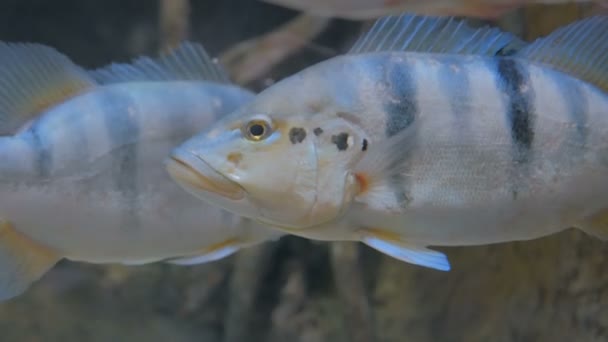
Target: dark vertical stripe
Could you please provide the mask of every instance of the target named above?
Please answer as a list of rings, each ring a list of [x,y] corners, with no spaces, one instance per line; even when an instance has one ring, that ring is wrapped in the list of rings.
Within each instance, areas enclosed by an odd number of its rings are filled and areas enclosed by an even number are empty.
[[[417,91],[415,83],[411,78],[410,67],[406,62],[396,62],[388,61],[385,65],[385,81],[387,82],[389,94],[384,105],[384,110],[386,114],[386,120],[385,133],[387,138],[392,137],[410,126],[416,118],[419,109],[416,100],[416,95]],[[395,197],[399,205],[404,207],[410,202],[411,198],[409,194],[409,185],[406,178],[401,174],[396,174],[391,177],[389,181],[395,192]],[[399,159],[402,166],[400,169],[407,172],[407,160],[411,158],[408,154]]]
[[[389,100],[384,104],[384,109],[387,116],[385,132],[387,137],[391,137],[400,132],[411,125],[414,120],[418,112],[417,103],[415,102],[416,94],[415,84],[411,78],[411,75],[407,73],[407,66],[403,63],[388,63],[386,74],[386,79],[389,89]]]
[[[515,147],[515,161],[519,163],[525,163],[529,161],[534,137],[534,107],[533,109],[534,97],[533,90],[529,80],[529,76],[521,65],[516,60],[509,58],[498,58],[497,67],[499,82],[501,89],[507,96],[507,118],[510,128],[511,137]]]
[[[99,98],[100,108],[104,110],[103,115],[105,122],[105,128],[112,145],[122,147],[114,150],[112,153],[112,170],[111,179],[113,180],[115,188],[121,193],[127,202],[127,214],[122,219],[122,226],[126,229],[134,229],[139,226],[139,219],[138,215],[140,208],[140,204],[138,201],[138,192],[137,182],[138,168],[137,143],[140,138],[140,129],[135,117],[129,115],[128,108],[137,108],[128,95],[117,91],[112,91],[105,94]]]
[[[511,180],[512,193],[513,199],[517,199],[520,189],[524,182],[529,171],[528,167],[531,160],[532,148],[534,137],[534,94],[527,70],[522,65],[512,58],[497,58],[497,63],[498,83],[500,88],[506,95],[507,99],[506,108],[506,117],[513,145],[513,164]]]
[[[50,145],[51,143],[45,137],[44,131],[41,127],[41,125],[33,125],[30,130],[30,137],[29,141],[31,142],[32,148],[36,156],[35,167],[35,171],[37,176],[41,178],[46,178],[50,176],[50,174],[53,162],[51,151],[52,149]]]
[[[573,81],[562,76],[556,73],[551,73],[555,76],[552,78],[559,89],[561,97],[565,103],[567,114],[576,126],[574,141],[582,147],[586,146],[588,141],[588,121],[589,105],[583,89],[577,81]]]
[[[227,211],[218,207],[213,210],[221,210],[221,217],[220,222],[221,226],[217,228],[223,231],[233,231],[234,224],[235,220],[235,215],[230,212]],[[211,206],[208,207],[211,208]]]
[[[36,158],[33,172],[37,178],[43,179],[63,174],[69,174],[79,167],[79,163],[87,157],[88,149],[88,139],[84,132],[83,128],[85,117],[79,111],[72,112],[66,109],[66,107],[61,107],[62,109],[45,113],[24,132],[23,136],[29,143]],[[58,144],[63,149],[59,152],[63,154],[68,153],[69,157],[65,160],[54,155],[54,144]],[[63,146],[67,146],[67,152]]]

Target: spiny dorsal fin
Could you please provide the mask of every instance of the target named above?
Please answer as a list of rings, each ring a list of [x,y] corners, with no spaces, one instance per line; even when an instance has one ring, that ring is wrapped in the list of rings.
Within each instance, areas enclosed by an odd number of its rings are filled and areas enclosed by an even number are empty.
[[[94,79],[103,84],[117,83],[139,81],[196,80],[201,80],[212,81],[220,83],[230,83],[227,74],[220,65],[209,56],[202,45],[189,42],[184,42],[168,53],[162,54],[156,58],[152,58],[145,56],[140,57],[129,63],[120,64],[116,63],[91,71],[90,72]]]
[[[515,57],[524,58],[530,61],[541,63],[594,85],[608,93],[608,16],[600,15],[583,19],[557,29],[547,36],[536,40],[518,52]]]
[[[527,44],[522,40],[510,33],[501,31],[500,29],[487,26],[476,28],[469,27],[464,20],[457,19],[453,17],[436,17],[405,14],[398,16],[389,16],[377,20],[367,33],[362,36],[353,46],[348,53],[355,54],[367,52],[392,51],[404,51],[434,53],[487,55],[491,56],[509,54],[511,50],[516,51]]]
[[[14,134],[19,128],[46,109],[71,97],[95,86],[95,82],[84,69],[73,63],[69,58],[52,48],[44,45],[32,43],[12,43],[0,42],[0,135]]]

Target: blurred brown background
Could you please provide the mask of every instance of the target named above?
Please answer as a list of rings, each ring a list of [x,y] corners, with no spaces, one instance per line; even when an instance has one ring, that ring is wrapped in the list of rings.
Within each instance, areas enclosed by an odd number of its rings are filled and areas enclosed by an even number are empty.
[[[578,232],[569,231],[534,241],[465,248],[440,248],[450,259],[454,270],[444,273],[396,261],[361,245],[348,243],[317,243],[293,237],[246,250],[219,262],[190,268],[161,264],[132,267],[62,262],[24,295],[0,305],[0,342],[26,341],[305,341],[499,341],[608,341],[608,245]],[[344,51],[360,33],[361,23],[299,16],[296,12],[252,0],[183,1],[89,0],[5,0],[0,3],[0,40],[31,41],[52,45],[82,65],[91,68],[145,54],[154,54],[184,38],[200,42],[215,56],[220,56],[235,80],[257,91],[276,80]],[[574,5],[532,6],[512,13],[498,20],[497,24],[529,40],[592,12],[589,6]],[[263,41],[250,40],[283,26],[288,34],[268,34]]]

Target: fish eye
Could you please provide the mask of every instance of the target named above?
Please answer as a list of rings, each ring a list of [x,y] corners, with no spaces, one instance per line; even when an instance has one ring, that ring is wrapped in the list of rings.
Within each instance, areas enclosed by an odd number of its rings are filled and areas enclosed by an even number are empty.
[[[268,119],[264,118],[254,118],[247,123],[243,128],[244,136],[248,139],[252,141],[259,141],[264,139],[269,136],[272,131],[272,128],[270,124]]]

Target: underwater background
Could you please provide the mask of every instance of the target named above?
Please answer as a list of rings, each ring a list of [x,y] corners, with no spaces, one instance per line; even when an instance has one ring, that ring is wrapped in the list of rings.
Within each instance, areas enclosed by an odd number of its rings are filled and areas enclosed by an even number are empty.
[[[320,341],[468,341],[581,341],[608,341],[608,244],[579,232],[569,230],[543,239],[479,247],[437,248],[449,255],[453,270],[445,273],[400,262],[357,243],[323,243],[292,237],[254,247],[217,262],[189,267],[159,263],[141,266],[97,265],[62,261],[22,296],[0,304],[0,342],[61,341],[271,341],[309,342]],[[0,2],[0,40],[37,42],[52,46],[83,67],[94,68],[113,62],[124,62],[143,54],[152,55],[185,39],[202,43],[211,55],[218,56],[236,82],[258,92],[272,82],[322,60],[345,52],[368,23],[301,17],[294,11],[253,0],[146,1],[136,0],[4,0]],[[529,40],[596,11],[591,5],[568,4],[556,6],[528,6],[501,18],[496,24]],[[271,35],[261,42],[252,40],[294,20],[310,20],[293,29],[297,37],[286,41]],[[280,58],[273,65],[265,52],[278,45]]]

